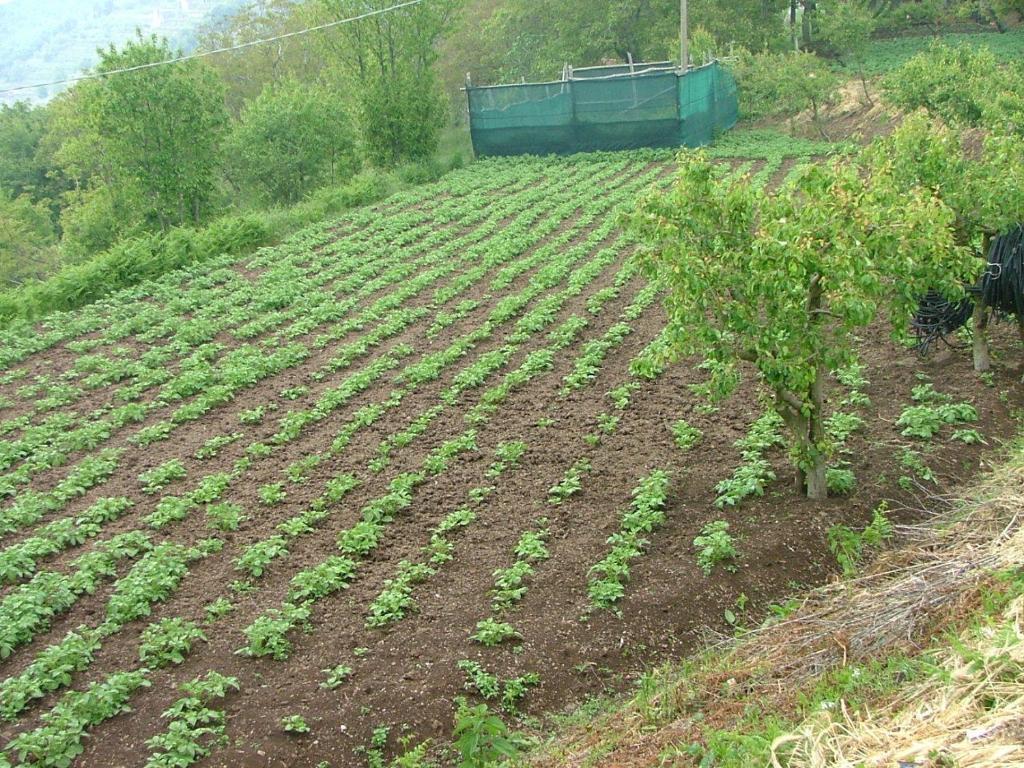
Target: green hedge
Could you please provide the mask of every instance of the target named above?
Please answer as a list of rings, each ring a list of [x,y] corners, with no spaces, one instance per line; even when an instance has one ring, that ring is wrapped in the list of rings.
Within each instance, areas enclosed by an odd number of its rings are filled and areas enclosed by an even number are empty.
[[[148,234],[126,240],[84,263],[65,267],[45,280],[0,293],[0,327],[7,327],[14,319],[33,320],[52,312],[72,310],[89,304],[114,292],[163,275],[170,271],[225,255],[243,255],[265,245],[282,240],[290,234],[354,208],[378,202],[404,187],[436,180],[453,168],[462,166],[462,158],[457,156],[449,162],[428,161],[403,167],[394,173],[370,169],[356,175],[342,185],[316,190],[294,206],[223,218],[201,229],[179,228],[164,234]]]
[[[262,216],[246,215],[221,219],[202,229],[176,228],[165,234],[150,234],[126,240],[85,263],[65,267],[48,279],[0,293],[0,323],[6,324],[15,319],[33,319],[54,311],[66,311],[81,307],[113,292],[165,274],[173,270],[226,254],[241,254],[268,243],[272,234]]]

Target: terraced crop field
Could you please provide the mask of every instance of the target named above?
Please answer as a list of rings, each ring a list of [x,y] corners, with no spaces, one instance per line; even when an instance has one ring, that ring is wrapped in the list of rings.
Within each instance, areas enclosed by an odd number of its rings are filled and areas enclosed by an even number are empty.
[[[659,294],[630,258],[636,245],[619,221],[646,189],[671,184],[672,155],[644,152],[566,158],[484,161],[243,259],[203,265],[0,337],[0,764],[107,766],[375,766],[420,747],[442,763],[451,738],[455,697],[484,702],[507,719],[549,711],[624,684],[649,664],[687,650],[702,631],[752,621],[796,584],[818,582],[834,569],[825,534],[833,523],[865,524],[882,495],[905,498],[973,473],[983,450],[1011,431],[1013,370],[998,369],[988,388],[970,374],[968,356],[949,352],[926,361],[892,346],[882,328],[865,339],[861,367],[837,373],[844,396],[833,422],[858,485],[850,497],[813,505],[792,493],[776,424],[750,387],[716,410],[689,389],[704,379],[698,359],[668,363]],[[951,404],[979,441],[941,439],[918,445],[898,421],[918,397]],[[727,568],[702,569],[692,540],[715,520],[729,522],[740,551]],[[795,161],[722,159],[722,173],[751,174],[762,183],[782,184]]]

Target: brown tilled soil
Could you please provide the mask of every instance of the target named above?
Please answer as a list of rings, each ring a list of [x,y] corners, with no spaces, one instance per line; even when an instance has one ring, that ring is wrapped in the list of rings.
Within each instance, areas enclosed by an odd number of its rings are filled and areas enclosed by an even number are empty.
[[[563,400],[558,396],[559,381],[572,364],[566,355],[558,369],[518,395],[478,437],[481,453],[463,462],[441,482],[425,485],[349,590],[316,604],[311,633],[298,636],[288,661],[247,660],[233,653],[242,643],[241,630],[255,615],[282,600],[291,574],[331,553],[336,532],[351,524],[361,503],[381,490],[381,481],[365,486],[315,538],[297,541],[290,558],[274,566],[255,595],[239,599],[237,611],[218,625],[180,668],[154,674],[153,687],[135,698],[135,712],[97,728],[79,764],[90,766],[137,765],[142,740],[161,728],[160,714],[176,696],[173,686],[211,669],[240,677],[243,690],[226,701],[231,744],[204,764],[230,766],[364,765],[365,758],[354,753],[381,724],[443,743],[449,738],[454,698],[465,693],[457,661],[474,658],[504,678],[537,671],[543,682],[526,698],[525,711],[532,714],[561,709],[590,695],[622,687],[652,665],[692,650],[707,629],[729,631],[722,614],[746,594],[751,620],[799,585],[819,583],[835,570],[825,542],[827,529],[836,522],[864,525],[880,498],[900,496],[895,455],[902,440],[893,426],[921,372],[931,376],[939,390],[976,403],[990,448],[1014,431],[1010,410],[1021,405],[1015,367],[998,369],[992,389],[977,382],[962,351],[925,360],[892,348],[883,329],[871,334],[865,346],[871,397],[870,430],[850,441],[859,488],[852,499],[813,504],[792,492],[784,456],[774,456],[779,478],[765,498],[722,512],[710,505],[714,485],[740,462],[733,444],[760,411],[749,387],[714,415],[700,415],[685,386],[701,379],[692,362],[680,364],[636,395],[617,432],[592,449],[582,441],[608,403],[600,395],[625,380],[625,365],[660,328],[660,312],[651,310],[590,388]],[[476,522],[457,539],[456,558],[417,591],[418,611],[385,631],[364,629],[365,610],[402,559],[413,558],[441,517],[466,503],[466,489],[486,483],[483,473],[494,445],[508,439],[523,439],[530,447],[519,469],[503,477]],[[606,611],[587,615],[587,571],[601,557],[637,478],[653,467],[669,467],[675,479],[667,524],[652,536],[650,552],[635,564],[620,617]],[[523,636],[523,643],[488,650],[468,639],[477,621],[488,616],[493,569],[510,563],[514,541],[542,515],[551,519],[551,559],[539,566],[526,597],[508,617]],[[704,578],[696,566],[692,540],[704,524],[716,518],[730,521],[743,555],[738,572]],[[198,563],[177,598],[154,614],[199,617],[202,605],[235,576],[226,557]],[[944,486],[968,477],[978,469],[985,449],[947,443],[925,453]],[[578,456],[590,456],[594,469],[581,494],[556,509],[545,503],[546,491]],[[667,425],[682,416],[705,432],[703,445],[687,456],[673,446]],[[105,654],[90,677],[132,665],[139,627],[116,641],[116,653]],[[430,431],[438,436],[388,470],[411,469],[441,437],[461,430],[455,415]],[[323,670],[341,662],[356,669],[351,679],[334,692],[319,688]],[[282,716],[302,713],[313,729],[308,736],[287,736],[279,726]],[[556,421],[552,428],[535,426],[544,415]],[[250,534],[267,534],[273,521],[268,520]]]
[[[742,462],[734,443],[764,409],[749,383],[715,413],[703,411],[688,386],[704,380],[695,360],[682,361],[635,393],[615,432],[590,445],[600,413],[616,413],[605,393],[630,379],[627,365],[664,325],[662,309],[647,309],[623,344],[609,354],[595,382],[565,398],[558,391],[585,343],[612,326],[643,284],[637,278],[595,318],[582,339],[559,355],[555,368],[518,392],[477,432],[479,451],[459,459],[448,472],[420,487],[348,590],[317,602],[309,633],[294,632],[292,653],[286,662],[240,657],[244,626],[285,598],[291,576],[335,553],[335,537],[357,519],[362,505],[381,494],[397,473],[414,470],[431,449],[466,429],[463,416],[480,395],[471,390],[377,475],[365,468],[380,441],[436,403],[452,372],[414,393],[373,427],[362,431],[344,454],[318,467],[307,485],[289,486],[286,503],[270,508],[257,504],[257,486],[280,477],[287,463],[327,447],[335,431],[359,406],[385,399],[393,384],[390,375],[249,476],[249,484],[230,493],[251,518],[238,533],[226,534],[224,552],[196,563],[170,602],[155,606],[151,621],[175,615],[201,621],[204,606],[221,594],[233,598],[236,610],[207,629],[208,643],[198,643],[182,665],[152,673],[152,686],[132,697],[133,711],[94,728],[76,765],[98,768],[144,765],[149,752],[144,742],[167,726],[161,715],[179,695],[176,686],[210,670],[238,677],[242,688],[224,701],[230,743],[202,763],[208,766],[363,766],[368,758],[359,752],[379,726],[391,727],[387,753],[394,754],[403,734],[445,745],[451,737],[455,697],[467,694],[458,661],[471,658],[505,679],[535,671],[542,682],[525,697],[521,710],[530,716],[565,709],[595,694],[623,689],[651,666],[694,649],[708,630],[730,631],[723,614],[729,608],[750,624],[799,586],[820,583],[836,570],[825,540],[828,528],[837,523],[864,525],[881,499],[900,498],[898,454],[909,442],[894,425],[923,373],[939,391],[976,405],[987,446],[953,444],[948,427],[932,444],[916,445],[944,488],[975,474],[987,453],[1016,432],[1013,411],[1021,406],[1019,345],[1009,326],[994,329],[999,363],[989,387],[973,374],[966,349],[948,350],[926,359],[893,346],[882,326],[865,333],[862,353],[872,406],[861,410],[869,428],[851,438],[849,460],[859,482],[852,498],[816,503],[797,496],[783,452],[770,456],[778,477],[764,497],[724,511],[713,507],[714,487]],[[673,480],[666,525],[650,535],[649,551],[634,563],[620,612],[588,611],[588,571],[604,554],[638,479],[655,467],[669,470]],[[306,376],[329,357],[330,348],[298,368],[264,383],[206,421],[193,425],[171,444],[131,453],[115,479],[98,495],[138,494],[138,472],[186,449],[189,454],[210,435],[244,430],[246,437],[206,463],[189,465],[189,484],[204,473],[227,470],[249,441],[273,433],[272,424],[241,429],[238,411],[273,400],[282,388],[310,382]],[[495,489],[468,528],[453,535],[456,557],[415,591],[416,610],[383,631],[365,628],[366,610],[403,559],[417,559],[434,526],[466,502],[469,489],[494,483]],[[228,587],[239,575],[231,562],[250,543],[273,535],[276,524],[302,511],[328,477],[351,471],[363,482],[313,534],[292,541],[289,556],[274,563],[251,594],[236,596]],[[518,537],[548,518],[550,559],[537,565],[525,598],[506,615],[523,639],[490,649],[469,640],[477,622],[489,616],[493,570],[510,565]],[[696,565],[693,540],[706,522],[727,519],[742,555],[735,574],[719,569],[706,579]],[[84,598],[43,637],[0,664],[0,677],[18,673],[36,652],[79,624],[100,621],[110,586]],[[137,667],[140,620],[107,641],[89,670],[75,679],[76,688],[113,672]],[[482,287],[470,295],[483,306],[430,342],[421,341],[424,323],[386,343],[372,357],[400,342],[416,339],[417,354],[437,350],[480,323],[494,301]],[[593,464],[580,493],[559,506],[547,504],[547,490],[582,456]],[[529,446],[520,466],[492,482],[485,474],[500,441],[522,440]],[[687,454],[675,447],[668,427],[682,417],[704,432],[703,443]],[[200,512],[166,535],[190,543],[208,535]],[[612,281],[611,268],[558,315],[586,314],[586,298]],[[324,668],[351,665],[354,675],[335,691],[320,688]],[[139,508],[107,528],[111,533],[136,527],[153,502],[142,499]],[[312,727],[309,735],[284,734],[281,717],[300,713]],[[515,355],[508,371],[545,343],[541,334]],[[471,352],[471,357],[498,348],[507,328]],[[3,738],[39,723],[30,713],[21,725],[0,728]],[[49,366],[67,365],[61,350],[54,350]],[[45,564],[61,570],[77,552]],[[32,714],[58,701],[50,694]],[[334,384],[348,374],[343,370],[322,385]],[[308,407],[316,390],[297,404]],[[511,289],[526,285],[527,273]]]

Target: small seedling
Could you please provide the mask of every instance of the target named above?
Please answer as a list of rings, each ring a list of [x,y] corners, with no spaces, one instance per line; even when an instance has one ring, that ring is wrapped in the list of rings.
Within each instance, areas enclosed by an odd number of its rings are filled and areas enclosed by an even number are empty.
[[[334,667],[322,670],[326,676],[325,681],[319,685],[323,688],[332,690],[341,686],[344,682],[353,672],[352,668],[343,664],[340,664]]]
[[[219,597],[205,607],[205,611],[208,623],[212,623],[225,616],[235,609],[231,601],[224,597]]]
[[[290,715],[282,718],[281,725],[286,733],[295,734],[305,734],[310,732],[310,728],[308,724],[301,715]]]
[[[694,539],[693,543],[699,550],[697,556],[697,563],[705,576],[709,576],[716,565],[735,559],[738,555],[734,539],[728,532],[730,526],[727,521],[718,520],[707,524],[703,528],[701,534]],[[726,566],[726,570],[735,571],[736,566],[731,564]]]

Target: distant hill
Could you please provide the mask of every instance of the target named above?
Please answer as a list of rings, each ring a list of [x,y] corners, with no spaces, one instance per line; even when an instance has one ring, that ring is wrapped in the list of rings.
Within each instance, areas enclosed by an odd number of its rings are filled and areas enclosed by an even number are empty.
[[[75,74],[94,65],[99,60],[95,49],[129,39],[138,28],[145,34],[154,33],[166,37],[175,45],[189,51],[195,44],[194,31],[204,21],[223,15],[244,4],[245,0],[0,0],[0,89],[23,84],[58,80]],[[10,103],[17,100],[45,101],[60,91],[58,87],[0,95],[0,103]]]

